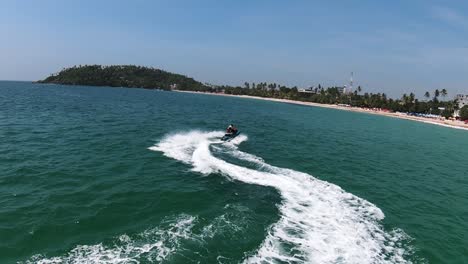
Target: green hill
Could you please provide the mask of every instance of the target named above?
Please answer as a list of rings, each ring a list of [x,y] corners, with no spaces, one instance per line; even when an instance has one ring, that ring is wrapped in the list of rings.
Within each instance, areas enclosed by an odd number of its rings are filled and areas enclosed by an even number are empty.
[[[69,85],[103,86],[136,88],[157,89],[162,89],[166,90],[173,89],[184,90],[207,91],[211,88],[193,79],[183,75],[172,73],[158,69],[153,68],[129,65],[102,66],[100,65],[89,65],[81,66],[82,65],[64,69],[57,74],[53,74],[45,79],[37,82],[42,83],[49,83]]]

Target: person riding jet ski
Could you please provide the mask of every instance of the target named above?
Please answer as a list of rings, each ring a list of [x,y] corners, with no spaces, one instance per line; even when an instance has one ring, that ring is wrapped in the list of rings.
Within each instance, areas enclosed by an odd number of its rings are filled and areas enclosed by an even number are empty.
[[[238,130],[233,124],[230,124],[226,130],[226,134],[236,134]]]
[[[220,139],[223,141],[229,141],[231,140],[240,134],[240,133],[236,127],[235,128],[233,124],[230,124],[226,130],[226,134]]]

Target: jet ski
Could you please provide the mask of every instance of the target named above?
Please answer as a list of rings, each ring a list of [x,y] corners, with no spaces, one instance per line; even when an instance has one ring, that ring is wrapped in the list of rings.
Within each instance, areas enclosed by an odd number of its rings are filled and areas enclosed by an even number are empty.
[[[235,138],[236,137],[240,134],[240,131],[236,130],[238,131],[236,131],[232,133],[227,133],[220,139],[223,141],[228,142]]]

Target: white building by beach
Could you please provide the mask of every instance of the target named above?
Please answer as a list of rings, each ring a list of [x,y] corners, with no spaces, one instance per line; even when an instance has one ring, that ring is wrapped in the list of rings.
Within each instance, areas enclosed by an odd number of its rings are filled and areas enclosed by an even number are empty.
[[[315,94],[316,92],[315,88],[314,87],[310,87],[308,88],[298,89],[298,92],[303,93],[308,93]]]
[[[458,94],[457,94],[455,98],[455,99],[458,103],[458,109],[460,109],[465,106],[468,105],[468,95]],[[454,116],[457,117],[459,116],[459,110],[454,112]]]
[[[468,95],[458,94],[455,99],[458,101],[458,105],[460,109],[464,106],[467,105],[468,105]]]

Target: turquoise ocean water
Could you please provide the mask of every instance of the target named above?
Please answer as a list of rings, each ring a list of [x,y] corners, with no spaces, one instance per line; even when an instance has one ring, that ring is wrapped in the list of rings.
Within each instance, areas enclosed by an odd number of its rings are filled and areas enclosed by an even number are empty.
[[[137,89],[45,85],[22,82],[0,82],[0,263],[307,263],[468,263],[468,131],[379,116],[249,99]],[[222,144],[218,139],[230,121],[238,126],[243,134],[230,143]]]

